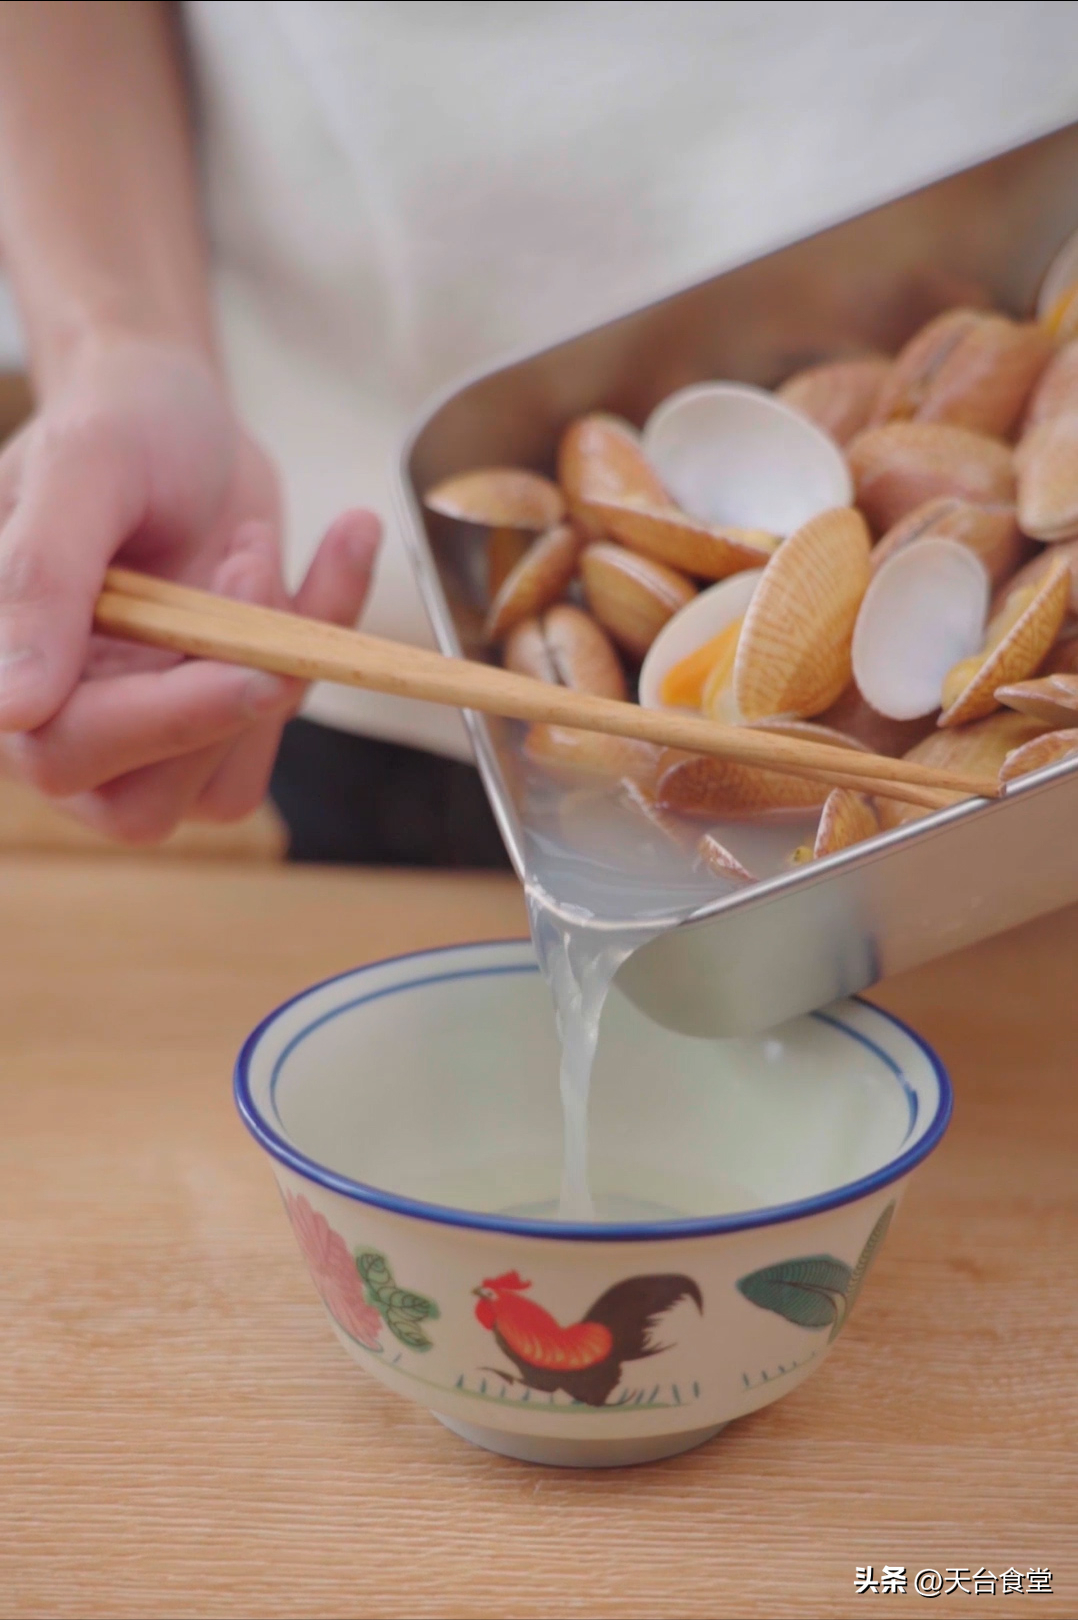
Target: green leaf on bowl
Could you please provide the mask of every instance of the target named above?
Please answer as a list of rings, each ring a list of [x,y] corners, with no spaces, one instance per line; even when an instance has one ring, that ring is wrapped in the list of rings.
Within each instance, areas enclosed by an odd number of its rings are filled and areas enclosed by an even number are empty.
[[[385,1257],[376,1251],[364,1251],[356,1255],[356,1268],[363,1283],[367,1302],[379,1311],[393,1335],[410,1349],[423,1350],[430,1349],[433,1343],[419,1325],[423,1321],[437,1319],[440,1314],[438,1306],[429,1298],[398,1287]]]
[[[888,1232],[897,1204],[891,1201],[886,1207],[877,1220],[866,1242],[852,1274],[846,1296],[846,1316],[851,1311],[863,1284],[868,1271]]]
[[[782,1261],[747,1275],[737,1282],[738,1290],[755,1305],[773,1312],[806,1329],[840,1326],[846,1307],[845,1296],[853,1274],[846,1263],[830,1255],[820,1254]]]

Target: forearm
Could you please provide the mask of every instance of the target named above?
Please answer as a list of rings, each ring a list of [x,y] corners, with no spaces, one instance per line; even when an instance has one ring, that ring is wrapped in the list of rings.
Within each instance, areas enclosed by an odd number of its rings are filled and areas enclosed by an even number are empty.
[[[213,357],[214,341],[191,130],[171,7],[156,0],[5,0],[0,5],[0,247],[25,324],[36,386],[46,395],[82,347],[110,333],[136,334],[190,345]]]

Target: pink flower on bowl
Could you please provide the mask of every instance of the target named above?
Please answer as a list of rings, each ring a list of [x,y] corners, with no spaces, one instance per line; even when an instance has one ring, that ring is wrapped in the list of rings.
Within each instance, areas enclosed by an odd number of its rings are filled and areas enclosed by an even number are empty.
[[[324,1216],[314,1210],[305,1197],[285,1192],[285,1200],[288,1216],[316,1287],[328,1311],[340,1327],[354,1339],[371,1350],[381,1349],[379,1338],[382,1320],[378,1311],[366,1302],[362,1284],[353,1259],[342,1237],[330,1227]]]

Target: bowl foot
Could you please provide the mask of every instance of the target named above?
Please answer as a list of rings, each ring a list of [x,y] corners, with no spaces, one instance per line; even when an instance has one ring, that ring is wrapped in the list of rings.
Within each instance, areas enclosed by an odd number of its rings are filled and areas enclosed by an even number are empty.
[[[462,1422],[434,1412],[435,1417],[455,1434],[480,1447],[522,1461],[560,1467],[593,1468],[628,1466],[656,1461],[681,1454],[710,1440],[727,1425],[723,1424],[668,1435],[620,1439],[579,1440],[521,1434]]]

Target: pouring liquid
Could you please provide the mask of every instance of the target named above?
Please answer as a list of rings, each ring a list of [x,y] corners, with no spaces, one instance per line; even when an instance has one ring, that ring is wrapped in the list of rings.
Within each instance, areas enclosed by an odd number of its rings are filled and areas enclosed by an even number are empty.
[[[604,1196],[597,1207],[588,1175],[588,1109],[591,1076],[603,1007],[617,971],[634,951],[735,889],[735,883],[714,873],[696,858],[695,845],[704,826],[654,824],[612,787],[566,790],[541,772],[525,767],[521,776],[521,817],[525,830],[525,894],[538,963],[552,993],[561,1048],[560,1089],[563,1118],[563,1168],[558,1207],[515,1212],[573,1221],[670,1218],[679,1211],[641,1203],[628,1187]],[[783,872],[790,847],[810,835],[816,818],[810,815],[795,820],[730,824],[710,829],[759,878]]]

